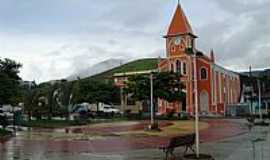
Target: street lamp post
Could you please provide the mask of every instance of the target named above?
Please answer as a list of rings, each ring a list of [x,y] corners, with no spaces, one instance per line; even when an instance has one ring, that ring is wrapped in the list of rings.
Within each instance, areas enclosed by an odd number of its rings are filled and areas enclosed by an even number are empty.
[[[198,108],[198,92],[197,75],[197,68],[196,53],[194,53],[193,61],[194,65],[194,87],[195,103],[195,131],[196,139],[195,137],[196,149],[196,155],[198,159],[199,157],[200,152],[199,143],[199,118],[198,111],[199,113]]]
[[[258,86],[258,99],[259,111],[260,119],[262,122],[262,116],[261,103],[261,84],[259,79],[257,80]]]
[[[253,117],[255,114],[255,109],[253,107],[253,87],[252,72],[252,68],[250,65],[249,70],[249,78],[250,84],[249,84],[251,89],[250,96],[250,107],[252,111],[251,114]]]
[[[73,94],[70,94],[69,98],[68,107],[68,120],[70,120],[70,113],[72,109],[71,101],[73,97]]]
[[[14,135],[16,135],[16,123],[15,118],[16,120],[15,113],[15,109],[13,105],[12,109],[13,113],[13,125]]]
[[[150,101],[151,105],[150,103],[151,107],[151,125],[153,128],[154,124],[154,112],[153,97],[153,75],[151,72],[150,77],[150,88],[151,96],[150,94],[151,98],[150,99],[151,103]]]

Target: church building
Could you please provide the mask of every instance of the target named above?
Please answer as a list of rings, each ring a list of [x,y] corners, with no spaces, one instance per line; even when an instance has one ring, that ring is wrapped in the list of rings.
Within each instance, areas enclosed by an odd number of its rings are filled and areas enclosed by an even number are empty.
[[[196,38],[198,38],[193,31],[191,26],[179,3],[169,26],[167,34],[163,37],[166,39],[166,58],[161,60],[158,66],[159,71],[172,71],[181,73],[181,79],[184,83],[186,95],[186,101],[170,103],[160,99],[158,103],[158,112],[161,114],[165,114],[169,112],[174,112],[178,113],[182,111],[193,113],[194,109],[195,95],[195,83],[197,83],[197,91],[199,112],[202,113],[225,114],[226,106],[238,103],[240,96],[240,76],[236,73],[228,70],[216,64],[215,59],[214,51],[212,50],[209,55],[202,52],[196,48]],[[196,80],[194,79],[195,68],[197,73]]]
[[[184,101],[170,103],[161,99],[158,100],[158,108],[157,112],[161,115],[167,114],[173,112],[178,113],[183,112],[194,113],[195,101],[195,83],[197,87],[198,104],[200,113],[224,115],[226,111],[227,106],[238,103],[240,99],[240,75],[224,68],[216,64],[214,51],[213,50],[208,53],[204,53],[196,48],[196,39],[198,38],[194,32],[179,3],[168,28],[167,34],[164,37],[166,41],[166,57],[161,59],[158,63],[157,68],[153,69],[162,72],[176,72],[181,73],[181,80],[184,85],[184,92],[186,93],[186,97]],[[114,75],[115,82],[117,86],[123,87],[124,83],[128,78],[126,77],[137,74],[149,74],[154,70],[145,70],[145,71],[125,73],[118,73]],[[128,96],[123,95],[121,99],[121,105],[124,110],[127,106]],[[141,110],[139,106],[137,110]],[[196,73],[196,79],[195,80],[195,72]]]

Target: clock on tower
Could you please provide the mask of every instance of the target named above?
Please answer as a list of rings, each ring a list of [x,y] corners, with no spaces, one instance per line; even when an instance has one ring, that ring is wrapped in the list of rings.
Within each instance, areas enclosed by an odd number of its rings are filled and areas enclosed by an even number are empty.
[[[180,5],[177,5],[177,7],[175,13],[173,17],[167,33],[164,37],[166,40],[167,56],[177,56],[185,53],[186,49],[189,48],[194,48],[194,42],[195,38],[197,38],[194,34],[192,29]]]
[[[188,47],[188,43],[186,37],[184,36],[176,36],[178,37],[171,38],[169,44],[169,55],[174,56],[181,54],[184,52],[185,52],[186,48]]]

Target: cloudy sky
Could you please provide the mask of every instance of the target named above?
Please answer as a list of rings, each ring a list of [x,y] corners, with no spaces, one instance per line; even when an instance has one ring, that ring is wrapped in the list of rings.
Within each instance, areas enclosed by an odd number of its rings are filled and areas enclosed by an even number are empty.
[[[177,0],[0,0],[0,57],[11,58],[21,62],[23,66],[21,73],[22,78],[26,80],[35,80],[38,82],[66,77],[75,72],[104,60],[112,58],[129,59],[164,56],[165,42],[161,37],[165,34],[169,23],[176,6]],[[250,64],[255,68],[263,68],[270,67],[270,0],[182,0],[182,5],[189,19],[194,31],[200,37],[197,41],[198,48],[204,52],[208,53],[211,48],[215,50],[218,63],[237,71],[247,69]]]

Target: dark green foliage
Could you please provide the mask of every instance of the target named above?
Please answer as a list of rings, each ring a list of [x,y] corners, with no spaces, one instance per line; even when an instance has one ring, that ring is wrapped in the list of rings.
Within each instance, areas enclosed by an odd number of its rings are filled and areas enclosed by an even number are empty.
[[[31,115],[39,119],[43,116],[50,118],[55,115],[60,116],[64,116],[68,117],[69,105],[76,104],[84,102],[93,103],[97,103],[101,102],[111,104],[120,104],[120,92],[119,88],[115,87],[111,78],[114,73],[124,72],[128,72],[146,70],[157,69],[158,59],[143,59],[141,60],[137,60],[97,75],[84,79],[79,79],[72,82],[68,82],[63,80],[58,83],[53,84],[47,83],[43,83],[30,90],[32,91],[27,91],[24,98],[26,111]],[[38,105],[41,104],[41,106]]]
[[[0,100],[0,104],[16,104],[21,100],[22,94],[19,84],[18,80],[22,79],[18,76],[19,70],[20,69],[22,65],[12,60],[8,59],[3,59],[5,60],[0,59]]]
[[[25,110],[28,114],[30,118],[32,116],[38,118],[47,117],[49,121],[54,116],[66,117],[68,119],[71,105],[77,104],[85,102],[92,103],[97,103],[101,102],[110,104],[111,103],[120,103],[120,92],[118,88],[114,86],[112,82],[102,81],[97,81],[86,79],[82,80],[78,80],[73,82],[62,81],[52,84],[48,83],[44,83],[29,90],[26,95],[24,100],[25,104]]]
[[[8,76],[7,74],[3,73],[0,72],[0,104],[16,104],[17,98],[18,97],[20,92],[19,89],[20,89],[19,86],[18,81],[9,77]]]
[[[28,120],[31,120],[31,117],[33,113],[35,106],[37,106],[37,101],[36,94],[35,90],[31,90],[30,89],[26,90],[26,91],[24,95],[24,108],[28,115]]]
[[[126,83],[126,87],[124,88],[124,92],[127,94],[132,94],[132,98],[133,98],[138,101],[146,100],[150,99],[150,80],[149,76],[141,75],[137,75],[135,76],[131,76]]]
[[[72,104],[72,95],[73,97],[72,93],[73,87],[72,83],[69,83],[65,81],[62,81],[62,83],[60,83],[58,91],[57,99],[57,103],[59,107],[59,113],[60,113],[68,119],[69,115],[70,108],[69,108]]]
[[[58,107],[57,108],[57,103],[56,99],[58,88],[59,87],[58,84],[53,84],[48,91],[47,95],[46,93],[47,97],[47,102],[49,102],[45,105],[47,109],[48,113],[47,116],[48,114],[48,118],[50,121],[53,115],[53,111],[54,112],[56,111]]]
[[[185,94],[182,90],[183,86],[180,80],[180,75],[176,73],[164,72],[160,72],[162,73],[153,73],[153,90],[154,98],[159,98],[167,100],[168,102],[179,101],[183,100],[185,98]],[[128,94],[132,94],[132,97],[139,101],[148,100],[150,99],[150,76],[148,75],[137,75],[129,78],[128,82],[126,84],[126,88],[123,90]]]
[[[6,59],[1,60],[0,58],[0,71],[2,74],[6,74],[10,79],[18,80],[22,79],[17,75],[19,74],[19,70],[22,66],[21,64],[14,61],[10,59],[4,58]]]
[[[183,85],[180,79],[181,75],[177,73],[167,72],[162,72],[160,73],[156,73],[154,76],[154,96],[165,100],[169,102],[178,101],[182,101],[185,97],[185,93],[181,90],[183,89]]]
[[[8,130],[2,129],[0,127],[0,137],[3,137],[12,135],[12,132],[10,131],[6,131]]]
[[[93,103],[97,103],[101,102],[109,104],[114,102],[119,101],[120,92],[118,88],[114,86],[113,86],[112,82],[98,81],[86,79],[82,80],[78,80],[74,85],[73,91],[74,95],[74,100],[73,98],[74,103],[79,103],[86,102]]]
[[[7,116],[0,115],[0,125],[5,129],[8,125],[8,121]]]

